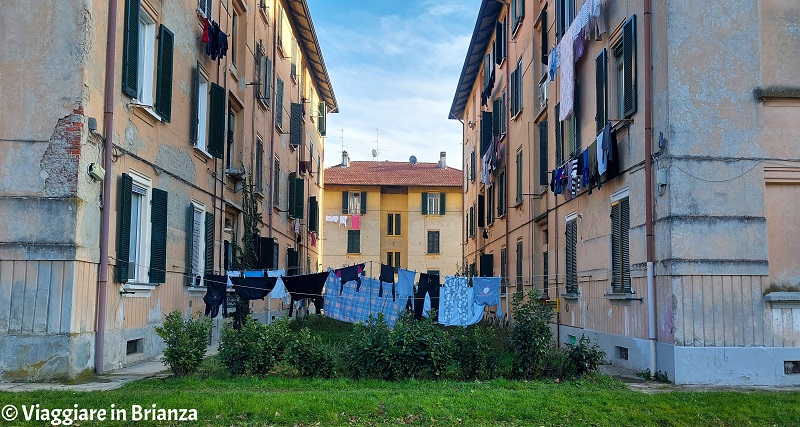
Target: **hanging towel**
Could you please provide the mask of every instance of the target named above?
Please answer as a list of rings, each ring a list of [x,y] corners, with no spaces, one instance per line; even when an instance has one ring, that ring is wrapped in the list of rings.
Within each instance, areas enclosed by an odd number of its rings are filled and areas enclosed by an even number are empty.
[[[352,215],[352,229],[355,230],[360,230],[360,215],[358,214],[354,214],[356,215]]]
[[[209,274],[205,274],[205,282],[207,289],[206,295],[204,296],[203,300],[206,304],[205,311],[205,316],[209,316],[211,318],[215,318],[218,316],[220,306],[225,306],[227,299],[227,277]]]
[[[413,310],[413,298],[409,298],[414,295],[414,285],[416,274],[416,272],[400,268],[398,271],[398,279],[395,288],[395,295],[397,300],[402,302],[402,306],[406,307],[409,301]]]
[[[331,222],[338,223],[339,221],[339,216],[326,216],[325,219],[326,222]]]
[[[497,306],[497,315],[499,319],[503,317],[500,294],[501,277],[473,277],[474,301],[475,304],[483,306]]]
[[[349,218],[345,215],[339,217],[339,225],[347,227],[347,218]]]
[[[472,316],[472,306],[469,302],[467,296],[468,282],[466,277],[454,276],[446,276],[444,285],[441,290],[439,322],[447,326],[466,326],[467,322]]]

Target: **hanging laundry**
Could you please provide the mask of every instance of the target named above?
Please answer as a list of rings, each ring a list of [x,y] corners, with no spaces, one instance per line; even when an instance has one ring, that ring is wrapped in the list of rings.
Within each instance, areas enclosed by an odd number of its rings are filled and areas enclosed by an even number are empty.
[[[573,36],[574,26],[570,26],[562,37],[559,47],[559,106],[560,104],[559,117],[560,121],[567,119],[573,111],[574,95],[574,63]]]
[[[589,158],[588,154],[589,150],[588,149],[581,152],[579,159],[580,160],[579,164],[579,168],[581,176],[581,186],[585,188],[588,186],[589,172]]]
[[[227,278],[224,276],[206,274],[204,280],[207,288],[207,292],[203,299],[206,305],[204,315],[214,319],[218,316],[220,306],[226,306],[227,300]]]
[[[264,270],[244,270],[240,273],[242,277],[264,277]]]
[[[326,216],[325,219],[326,222],[330,222],[337,223],[339,222],[339,216]]]
[[[434,317],[434,321],[438,321],[438,317],[440,293],[440,279],[439,275],[433,275],[425,273],[420,273],[420,277],[418,283],[417,290],[414,295],[415,302],[414,311],[414,315],[415,319],[420,320],[422,317],[424,305],[424,300],[427,294],[430,298],[431,309],[435,309],[437,313]]]
[[[503,316],[500,291],[501,279],[500,277],[475,277],[471,280],[473,281],[474,295],[474,304],[485,306],[497,306],[497,314],[498,318],[502,318]]]
[[[310,298],[314,299],[316,312],[319,314],[323,305],[322,296],[322,291],[330,273],[328,272],[315,273],[302,275],[287,276],[282,278],[284,285],[291,296],[292,302],[299,301]],[[292,316],[293,303],[288,316]]]
[[[210,43],[209,28],[211,25],[210,21],[206,18],[205,17],[203,24],[203,31],[202,35],[201,40],[204,43]]]
[[[356,215],[352,215],[352,229],[355,230],[360,230],[360,215],[358,214],[354,214]]]
[[[559,50],[557,44],[550,49],[548,56],[548,82],[551,82],[555,80],[556,71],[558,67],[559,63]]]
[[[339,217],[339,225],[342,226],[347,227],[347,220],[349,218],[345,215]]]
[[[454,276],[446,276],[444,285],[441,290],[439,322],[444,325],[449,326],[466,326],[467,321],[472,317],[472,311],[473,307],[469,302],[467,297],[468,281],[466,277]]]
[[[412,297],[414,294],[414,285],[416,274],[416,272],[399,268],[398,271],[398,279],[395,288],[395,299],[401,301],[404,308],[407,307],[413,309],[414,305],[414,301]]]
[[[578,170],[578,159],[574,159],[570,161],[570,193],[573,198],[576,196],[579,183]]]
[[[277,278],[271,277],[229,277],[233,283],[233,286],[236,293],[241,299],[246,301],[258,299],[264,299],[269,292],[274,288]]]
[[[312,232],[310,233],[311,239],[311,245],[312,247],[316,247],[317,239],[317,234],[316,232]]]
[[[381,263],[379,280],[381,283],[379,292],[379,296],[383,296],[383,283],[392,284],[392,295],[394,295],[394,284],[395,280],[394,275],[394,267],[383,264]]]
[[[591,194],[592,189],[598,186],[599,182],[598,166],[597,147],[596,149],[597,143],[596,141],[591,144],[587,150],[588,156],[588,178],[589,194]]]
[[[618,153],[618,145],[617,141],[616,136],[613,132],[609,131],[609,141],[608,160],[606,174],[606,180],[611,180],[615,178],[619,175],[620,171],[620,161]]]
[[[356,265],[334,270],[335,275],[340,279],[343,285],[344,284],[354,280],[357,284],[357,290],[361,285],[361,275],[364,270],[365,264],[361,263]]]
[[[598,136],[596,140],[596,149],[598,165],[598,174],[602,175],[606,173],[608,162],[608,156],[610,145],[611,126],[608,122],[604,128]]]
[[[211,24],[208,28],[208,41],[206,45],[206,54],[210,56],[212,60],[220,59],[226,55],[228,47],[227,36],[221,29],[218,23],[211,20]]]
[[[294,220],[293,229],[295,233],[297,237],[298,236],[300,235],[300,221],[297,219]]]

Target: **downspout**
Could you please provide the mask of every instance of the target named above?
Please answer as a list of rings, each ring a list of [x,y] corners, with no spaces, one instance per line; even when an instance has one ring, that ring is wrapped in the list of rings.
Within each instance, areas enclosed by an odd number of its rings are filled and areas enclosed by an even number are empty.
[[[464,179],[462,186],[462,210],[466,205],[466,197],[468,185],[467,182],[469,180],[469,176],[465,174]],[[463,120],[461,119],[457,119],[462,125],[462,142],[466,140],[467,128]],[[466,244],[461,244],[462,250],[462,268],[466,258]],[[463,223],[462,224],[461,230],[462,232],[462,237],[461,242],[466,242],[466,231]],[[462,143],[462,159],[466,159],[466,144]],[[474,173],[471,169],[469,173]],[[465,166],[462,170],[466,170]],[[466,275],[466,272],[463,273]]]
[[[273,239],[273,225],[274,207],[275,203],[274,198],[274,186],[278,183],[272,182],[274,178],[275,152],[274,153],[275,135],[275,115],[277,113],[277,104],[271,108],[273,114],[271,115],[272,121],[270,124],[270,179],[271,184],[269,197],[270,203],[268,209],[269,210],[268,221],[268,227],[269,237]],[[272,27],[273,33],[273,47],[271,60],[273,64],[270,71],[273,74],[269,77],[271,82],[270,92],[274,89],[276,83],[274,78],[277,65],[276,61],[277,37],[276,24],[277,26],[277,0],[273,0],[273,23]],[[270,94],[270,104],[273,103],[274,97]],[[277,269],[277,265],[272,267]]]
[[[104,373],[104,346],[106,323],[106,308],[108,277],[108,272],[111,186],[112,174],[113,127],[114,121],[114,93],[116,58],[117,9],[117,0],[109,0],[105,75],[104,102],[104,158],[103,162],[105,170],[103,182],[99,256],[98,288],[96,313],[97,319],[97,328],[95,336],[95,373],[100,374]]]
[[[647,282],[648,298],[648,323],[650,352],[649,371],[652,378],[656,375],[657,367],[656,306],[656,290],[654,278],[654,229],[653,210],[654,202],[653,198],[652,161],[653,118],[652,79],[652,13],[650,0],[643,0],[644,12],[644,68],[645,76],[644,80],[645,100],[644,108],[645,128],[645,159],[644,164],[646,209],[645,213],[646,239]]]

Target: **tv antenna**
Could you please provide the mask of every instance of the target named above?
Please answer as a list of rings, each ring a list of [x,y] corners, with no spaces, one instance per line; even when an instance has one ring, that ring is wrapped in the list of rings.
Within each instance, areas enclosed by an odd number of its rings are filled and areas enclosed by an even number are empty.
[[[377,128],[373,128],[376,132],[376,140],[372,141],[376,144],[376,148],[372,149],[371,153],[374,161],[377,161],[378,159],[379,154],[383,151],[391,151],[386,149],[382,150],[379,147],[379,129]]]

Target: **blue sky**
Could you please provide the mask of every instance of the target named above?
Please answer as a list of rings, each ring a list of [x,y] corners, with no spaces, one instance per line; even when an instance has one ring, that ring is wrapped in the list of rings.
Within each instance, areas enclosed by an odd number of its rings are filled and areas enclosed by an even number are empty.
[[[376,146],[376,127],[380,160],[405,161],[412,155],[425,162],[438,162],[440,151],[447,151],[447,165],[461,169],[461,123],[447,118],[480,6],[479,0],[308,0],[309,8],[341,112],[328,115],[324,167],[341,163],[342,136],[351,160],[372,160],[371,152]]]

